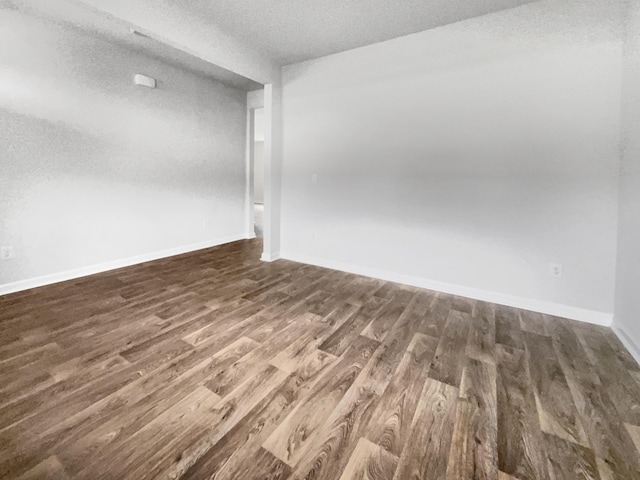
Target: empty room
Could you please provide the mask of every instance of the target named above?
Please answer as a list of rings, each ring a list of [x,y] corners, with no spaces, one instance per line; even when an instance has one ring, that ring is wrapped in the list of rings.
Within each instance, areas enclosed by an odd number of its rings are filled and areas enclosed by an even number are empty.
[[[15,480],[225,479],[232,480],[640,480],[640,0],[0,0],[0,478]]]

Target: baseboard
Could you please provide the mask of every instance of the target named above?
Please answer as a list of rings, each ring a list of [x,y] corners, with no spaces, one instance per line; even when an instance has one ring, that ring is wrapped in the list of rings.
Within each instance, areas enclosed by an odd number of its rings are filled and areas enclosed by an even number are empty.
[[[116,269],[150,261],[182,254],[213,247],[227,243],[245,239],[245,234],[233,235],[212,240],[164,250],[99,264],[47,275],[0,285],[0,295],[3,295],[61,282]]]
[[[288,252],[282,252],[280,257],[289,260],[352,273],[441,292],[513,307],[604,326],[611,326],[613,319],[613,314],[550,302],[531,299],[478,289],[407,275],[339,262],[332,261],[320,258]]]
[[[276,261],[277,260],[281,258],[281,257],[280,253],[271,253],[263,252],[261,256],[261,261],[270,262]]]
[[[640,365],[640,347],[627,333],[622,327],[618,326],[617,322],[613,321],[612,329],[616,335],[620,340],[639,365]]]

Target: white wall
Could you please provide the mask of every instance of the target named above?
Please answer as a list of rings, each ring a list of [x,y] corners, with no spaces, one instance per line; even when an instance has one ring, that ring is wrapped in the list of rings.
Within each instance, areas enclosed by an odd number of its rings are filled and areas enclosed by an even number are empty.
[[[5,10],[0,17],[0,45],[11,45],[0,50],[0,245],[14,245],[16,258],[0,263],[0,285],[131,257],[244,236],[245,179],[246,93],[101,41]],[[133,86],[133,73],[143,73],[158,79],[158,88],[154,90]]]
[[[256,141],[254,144],[254,203],[260,204],[264,204],[264,141]]]
[[[622,338],[640,360],[640,298],[637,293],[640,282],[640,69],[640,4],[631,1],[627,23],[624,54],[623,97],[623,141],[620,183],[620,207],[618,241],[618,257],[615,310],[615,327],[623,332]]]
[[[264,108],[257,108],[254,112],[254,131],[253,135],[254,141],[264,141],[264,121],[265,123],[264,114]]]
[[[281,246],[281,202],[282,180],[283,148],[283,112],[282,108],[283,96],[283,89],[282,80],[279,76],[273,83],[266,84],[264,90],[264,153],[263,157],[264,165],[264,223],[263,252],[261,259],[265,261],[272,261],[280,258]]]
[[[576,318],[608,323],[613,312],[616,245],[620,112],[621,52],[620,11],[613,2],[549,0],[284,68],[283,78],[284,142],[282,201],[282,256],[405,281]],[[548,278],[549,261],[564,264],[562,279]],[[315,172],[317,185],[310,181]]]
[[[255,110],[254,125],[254,132],[253,136],[254,142],[253,150],[254,170],[254,203],[263,204],[264,202],[264,108],[260,108]]]
[[[264,179],[264,165],[261,172],[256,172],[254,166],[255,143],[252,138],[255,136],[256,122],[255,113],[259,111],[264,113],[265,95],[265,91],[263,89],[247,92],[247,115],[246,119],[247,127],[246,160],[246,199],[247,197],[245,217],[247,238],[253,238],[255,230],[255,203],[254,186],[256,175],[261,175]],[[262,115],[262,137],[264,141],[264,115]]]

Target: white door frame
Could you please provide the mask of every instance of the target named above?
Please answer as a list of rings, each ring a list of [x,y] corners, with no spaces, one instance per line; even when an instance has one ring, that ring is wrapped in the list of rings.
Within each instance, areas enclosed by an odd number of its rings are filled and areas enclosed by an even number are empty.
[[[258,90],[247,93],[247,117],[246,148],[246,200],[245,223],[246,238],[255,238],[254,223],[254,179],[255,175],[254,168],[254,150],[255,140],[254,136],[255,116],[255,109],[264,108],[264,90]]]
[[[248,239],[255,236],[253,230],[253,183],[254,179],[253,162],[253,137],[254,115],[256,108],[264,107],[264,224],[262,261],[276,261],[280,256],[280,197],[282,136],[281,119],[281,87],[279,83],[275,84],[264,85],[264,90],[249,92],[247,98],[247,192],[246,226]]]
[[[254,219],[254,178],[255,174],[254,169],[254,136],[255,114],[256,108],[252,108],[247,105],[247,121],[246,144],[246,189],[245,196],[246,200],[245,215],[245,226],[246,238],[255,238]]]

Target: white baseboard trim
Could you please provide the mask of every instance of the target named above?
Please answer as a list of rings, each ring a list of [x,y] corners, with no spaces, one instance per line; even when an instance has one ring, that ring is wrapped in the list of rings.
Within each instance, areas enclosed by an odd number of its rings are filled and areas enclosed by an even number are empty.
[[[261,256],[261,261],[270,262],[276,261],[277,260],[281,258],[281,254],[279,253],[271,253],[263,252]]]
[[[523,309],[603,326],[611,326],[613,319],[613,314],[550,302],[514,296],[506,294],[478,289],[407,275],[334,261],[290,252],[282,252],[280,257],[289,260],[356,274],[436,291]]]
[[[61,282],[120,268],[134,265],[150,261],[182,254],[213,247],[224,244],[240,240],[246,239],[246,234],[238,234],[198,243],[173,248],[104,263],[75,269],[0,285],[0,295],[3,295],[29,289]]]
[[[640,365],[640,347],[627,333],[623,328],[619,326],[615,320],[613,321],[612,329],[616,335],[636,361]]]

